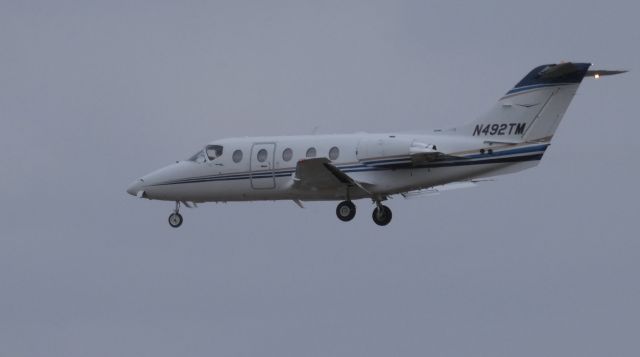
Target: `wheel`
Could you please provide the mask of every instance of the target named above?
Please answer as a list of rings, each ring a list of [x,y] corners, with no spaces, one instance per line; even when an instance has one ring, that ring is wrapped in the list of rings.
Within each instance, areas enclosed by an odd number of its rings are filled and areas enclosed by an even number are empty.
[[[177,228],[182,225],[183,219],[181,215],[182,214],[176,213],[175,212],[171,214],[168,219],[170,226],[174,228]]]
[[[338,218],[342,221],[346,222],[351,220],[355,217],[356,211],[356,206],[350,201],[343,201],[338,204],[338,205],[336,209],[336,214]]]
[[[373,220],[377,225],[384,226],[390,223],[390,222],[392,218],[392,214],[391,210],[387,206],[381,205],[375,208],[374,208],[372,216]]]

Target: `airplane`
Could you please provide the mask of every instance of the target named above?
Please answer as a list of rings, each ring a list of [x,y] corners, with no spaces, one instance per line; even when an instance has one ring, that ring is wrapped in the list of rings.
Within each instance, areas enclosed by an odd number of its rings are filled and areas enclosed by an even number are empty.
[[[319,135],[273,136],[228,138],[210,142],[188,159],[177,162],[145,175],[131,183],[126,192],[134,196],[152,200],[175,201],[175,207],[168,220],[171,227],[177,228],[184,222],[180,211],[181,203],[190,208],[204,202],[221,202],[275,200],[291,200],[303,208],[303,201],[340,201],[335,209],[338,219],[347,223],[357,215],[354,200],[370,199],[374,205],[372,219],[379,227],[389,224],[392,218],[392,210],[382,203],[397,194],[407,198],[468,186],[501,175],[514,173],[536,166],[543,157],[560,122],[583,79],[618,74],[626,71],[590,70],[591,63],[560,62],[536,67],[503,96],[488,112],[472,122],[448,129],[416,134],[396,133],[371,134],[367,133]]]

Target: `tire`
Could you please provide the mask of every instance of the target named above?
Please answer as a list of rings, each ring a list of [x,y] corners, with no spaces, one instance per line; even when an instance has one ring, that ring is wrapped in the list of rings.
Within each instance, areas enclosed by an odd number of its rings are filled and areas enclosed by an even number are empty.
[[[342,221],[346,222],[350,221],[355,217],[356,213],[356,206],[350,201],[343,201],[338,204],[338,205],[336,209],[336,214],[338,218]]]
[[[385,226],[390,223],[390,222],[392,218],[392,211],[387,206],[381,205],[378,207],[374,208],[372,215],[373,220],[377,225],[381,226]]]
[[[169,216],[168,220],[171,227],[176,228],[180,227],[183,222],[183,217],[178,213],[173,213]]]

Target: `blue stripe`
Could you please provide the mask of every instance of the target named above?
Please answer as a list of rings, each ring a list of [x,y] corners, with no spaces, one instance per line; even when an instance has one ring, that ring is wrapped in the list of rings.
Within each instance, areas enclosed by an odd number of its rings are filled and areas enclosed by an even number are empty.
[[[542,159],[544,149],[549,145],[540,145],[533,147],[508,150],[499,153],[469,156],[469,158],[483,158],[483,160],[467,160],[463,158],[456,160],[449,160],[438,162],[431,162],[416,166],[402,163],[393,163],[375,166],[359,165],[349,164],[339,168],[346,173],[354,172],[381,171],[395,169],[426,168],[430,168],[462,166],[530,161]],[[240,174],[231,174],[190,178],[166,182],[153,185],[154,186],[161,186],[179,184],[225,181],[245,180],[255,178],[270,178],[291,176],[295,171],[295,169],[284,169],[286,170],[275,172],[268,172],[257,174],[246,173]],[[532,154],[522,156],[504,157],[505,155],[529,153]]]
[[[550,144],[543,144],[534,146],[511,149],[490,153],[480,154],[481,153],[468,155],[458,158],[450,159],[446,159],[439,161],[433,161],[423,164],[422,166],[428,165],[434,163],[440,164],[444,162],[459,162],[463,160],[492,157],[499,157],[509,155],[538,152],[540,151],[544,152],[549,145]],[[411,162],[411,159],[407,157],[399,158],[383,160],[366,161],[362,164],[367,165],[383,167],[394,166]]]
[[[387,159],[383,159],[367,161],[363,161],[363,163],[369,165],[373,165],[381,163],[393,162],[398,161],[410,161],[410,157],[409,159],[407,156],[404,156],[395,158]]]
[[[502,156],[509,155],[534,152],[541,151],[545,151],[550,144],[539,145],[530,147],[518,148],[506,150],[491,154],[477,154],[466,156],[464,158],[472,159],[476,158],[485,157],[489,155],[497,156],[498,155]]]

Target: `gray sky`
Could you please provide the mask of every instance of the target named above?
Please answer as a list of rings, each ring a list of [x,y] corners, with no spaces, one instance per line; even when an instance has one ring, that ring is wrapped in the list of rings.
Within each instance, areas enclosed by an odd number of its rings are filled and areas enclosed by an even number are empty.
[[[635,1],[485,1],[481,2],[365,1],[4,1],[0,2],[0,251],[0,356],[13,356],[638,356],[640,324],[640,244],[637,225],[639,136],[637,76],[640,69],[640,9]],[[475,118],[535,65],[563,60],[590,61],[597,67],[632,69],[627,75],[583,83],[540,167],[475,188],[422,199],[390,201],[395,220],[383,229],[370,222],[370,202],[358,201],[359,215],[348,225],[335,218],[335,203],[314,203],[303,211],[290,202],[209,204],[184,212],[185,224],[176,231],[166,223],[172,204],[137,200],[124,192],[135,177],[188,155],[209,140],[231,136],[309,133],[317,125],[320,133],[423,130],[455,125]]]

